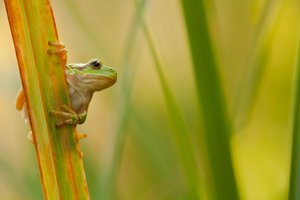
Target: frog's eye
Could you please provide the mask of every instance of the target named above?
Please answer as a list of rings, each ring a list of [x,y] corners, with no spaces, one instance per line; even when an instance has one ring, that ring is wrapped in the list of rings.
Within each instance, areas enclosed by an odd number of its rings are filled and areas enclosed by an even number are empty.
[[[91,68],[95,70],[99,70],[102,66],[102,63],[98,60],[94,60],[90,62]]]

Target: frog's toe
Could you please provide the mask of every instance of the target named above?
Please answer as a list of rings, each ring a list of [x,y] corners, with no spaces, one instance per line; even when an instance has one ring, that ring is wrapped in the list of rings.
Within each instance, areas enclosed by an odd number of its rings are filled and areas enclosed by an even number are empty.
[[[65,111],[74,115],[77,115],[75,111],[74,111],[68,106],[64,104],[61,106],[61,109]]]
[[[77,125],[78,124],[78,120],[73,118],[68,118],[70,119],[58,120],[56,123],[56,127],[58,128],[64,125]]]
[[[50,55],[54,54],[60,56],[60,57],[64,57],[67,53],[67,50],[66,50],[64,45],[58,42],[54,42],[50,41],[48,42],[49,48],[47,51],[48,54]]]
[[[64,125],[66,123],[62,120],[58,120],[60,121],[57,121],[55,125],[56,127],[57,128],[58,128]]]
[[[51,55],[52,54],[59,55],[63,55],[67,54],[67,50],[65,48],[59,49],[55,49],[49,48],[47,51],[47,53]]]
[[[65,45],[59,42],[57,42],[49,41],[48,44],[50,47],[52,46],[60,48],[65,48]]]
[[[78,124],[79,118],[77,114],[73,111],[72,113],[69,112],[52,110],[51,112],[50,110],[50,114],[55,117],[59,119],[56,123],[56,127],[61,127],[61,126],[66,124],[69,125],[74,125]]]
[[[70,113],[62,111],[52,110],[51,112],[50,110],[50,114],[53,116],[61,118],[66,118],[67,119],[72,117],[73,115]]]
[[[65,124],[73,125],[77,125],[78,124],[78,120],[77,116],[73,116],[75,117],[72,117],[64,121]]]

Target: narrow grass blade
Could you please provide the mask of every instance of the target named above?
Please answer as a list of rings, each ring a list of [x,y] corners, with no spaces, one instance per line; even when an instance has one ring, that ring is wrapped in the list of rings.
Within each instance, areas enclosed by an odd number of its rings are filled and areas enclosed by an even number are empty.
[[[146,40],[150,49],[151,54],[154,61],[163,92],[164,96],[167,106],[169,117],[172,123],[171,124],[178,147],[180,156],[184,169],[185,176],[187,180],[187,184],[189,196],[190,199],[200,199],[200,192],[199,194],[200,188],[199,175],[196,163],[196,159],[194,154],[192,142],[190,140],[190,136],[185,124],[174,96],[171,91],[169,84],[167,82],[162,70],[162,65],[160,59],[156,50],[154,46],[154,43],[147,26],[143,21],[142,26]]]
[[[26,99],[36,152],[38,161],[45,199],[53,200],[58,199],[89,199],[89,195],[84,172],[79,142],[74,127],[66,126],[60,128],[56,128],[56,119],[50,115],[50,110],[59,110],[62,104],[71,106],[65,78],[63,62],[56,56],[47,54],[48,46],[48,41],[58,41],[54,18],[49,0],[36,0],[32,1],[20,0],[5,0],[5,4],[11,29],[21,77]]]
[[[296,64],[295,80],[294,99],[294,107],[293,126],[292,147],[291,165],[290,174],[290,180],[289,195],[289,199],[292,200],[296,200],[300,199],[300,189],[299,191],[300,185],[300,136],[300,88],[300,49],[299,51],[300,43],[300,36],[298,32],[298,38]]]
[[[212,44],[209,32],[207,19],[203,0],[181,0],[182,4],[186,23],[190,46],[198,95],[203,117],[203,126],[205,142],[207,149],[207,157],[210,170],[210,176],[212,180],[211,186],[215,199],[228,199],[232,200],[239,199],[233,169],[229,141],[230,132],[231,132],[228,118],[226,110],[225,98],[224,98],[213,50]]]
[[[115,188],[117,181],[119,170],[121,164],[121,160],[124,147],[125,138],[127,137],[126,132],[130,116],[131,104],[131,98],[132,84],[134,80],[135,72],[131,64],[132,62],[133,53],[136,42],[136,39],[140,24],[139,13],[143,13],[146,8],[147,4],[150,0],[141,0],[135,12],[131,22],[127,37],[123,55],[122,63],[123,64],[119,65],[124,67],[123,79],[120,80],[121,89],[121,93],[123,98],[121,107],[120,118],[119,118],[114,132],[112,138],[113,144],[107,150],[109,160],[107,160],[103,170],[103,174],[101,187],[101,191],[102,199],[114,199]]]

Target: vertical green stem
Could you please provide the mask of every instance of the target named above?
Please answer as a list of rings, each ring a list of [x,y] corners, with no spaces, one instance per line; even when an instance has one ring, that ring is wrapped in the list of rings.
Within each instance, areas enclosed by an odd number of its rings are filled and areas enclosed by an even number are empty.
[[[118,176],[125,142],[125,138],[127,137],[127,130],[128,122],[130,117],[132,84],[135,74],[135,70],[133,70],[131,65],[134,48],[136,44],[136,40],[138,31],[140,26],[140,22],[139,13],[142,13],[146,8],[147,4],[150,0],[141,0],[133,16],[128,33],[125,45],[122,62],[120,66],[124,66],[125,70],[123,74],[124,78],[120,80],[123,99],[121,107],[120,116],[118,121],[116,124],[116,129],[113,135],[113,144],[109,150],[111,159],[109,160],[104,168],[104,175],[102,179],[101,192],[101,197],[104,199],[110,199],[114,198],[115,188],[117,181]]]
[[[89,195],[83,167],[82,158],[79,146],[79,142],[74,127],[66,126],[60,128],[56,128],[56,119],[50,115],[50,110],[59,110],[62,104],[71,106],[64,72],[65,67],[57,55],[47,55],[48,45],[48,41],[58,42],[58,38],[54,18],[49,0],[5,0],[5,4],[8,16],[21,76],[23,89],[25,94],[27,107],[38,161],[45,199],[54,200],[58,199],[62,200],[77,199],[83,200],[89,199]]]
[[[296,200],[300,199],[300,189],[299,191],[300,183],[300,136],[299,138],[300,130],[300,75],[299,77],[300,69],[300,53],[299,49],[300,45],[300,41],[299,36],[298,36],[296,68],[294,96],[294,106],[293,127],[292,148],[291,164],[290,177],[289,199],[292,200]]]
[[[185,18],[194,68],[194,71],[198,94],[203,116],[203,126],[205,142],[207,149],[207,159],[210,172],[210,176],[212,179],[211,187],[215,199],[229,199],[231,200],[238,199],[238,193],[233,170],[229,139],[230,133],[230,127],[228,122],[228,118],[225,105],[225,100],[222,91],[220,80],[217,69],[217,65],[214,57],[212,44],[210,36],[204,4],[204,0],[182,0],[183,9]]]
[[[193,143],[191,141],[189,133],[187,129],[183,118],[177,103],[169,85],[166,80],[166,78],[162,70],[162,65],[156,50],[154,46],[154,43],[151,36],[147,26],[143,21],[142,26],[152,57],[155,63],[155,65],[163,92],[165,100],[167,104],[168,113],[172,123],[172,130],[174,134],[179,150],[180,156],[184,170],[184,173],[187,180],[187,188],[188,194],[190,199],[200,199],[200,189],[199,176],[198,169],[196,163],[196,159],[193,147]]]

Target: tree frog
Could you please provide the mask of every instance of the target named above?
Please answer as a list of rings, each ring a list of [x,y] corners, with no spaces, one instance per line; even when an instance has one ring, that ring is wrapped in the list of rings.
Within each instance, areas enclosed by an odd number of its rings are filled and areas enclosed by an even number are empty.
[[[86,119],[89,104],[92,98],[94,92],[102,90],[111,86],[116,82],[117,78],[117,72],[113,68],[106,66],[101,63],[99,59],[92,59],[86,63],[70,64],[66,64],[66,54],[67,52],[63,44],[52,42],[48,42],[49,46],[48,53],[50,56],[54,54],[60,57],[66,67],[65,71],[71,102],[72,109],[64,105],[62,106],[62,110],[58,111],[55,110],[51,111],[51,115],[60,119],[57,124],[57,127],[61,126],[65,124],[75,125],[84,123]],[[18,110],[23,110],[25,121],[29,120],[28,119],[27,111],[24,93],[21,87],[15,103]],[[86,137],[86,134],[78,134],[79,138]],[[28,137],[32,142],[32,137],[30,132]]]

